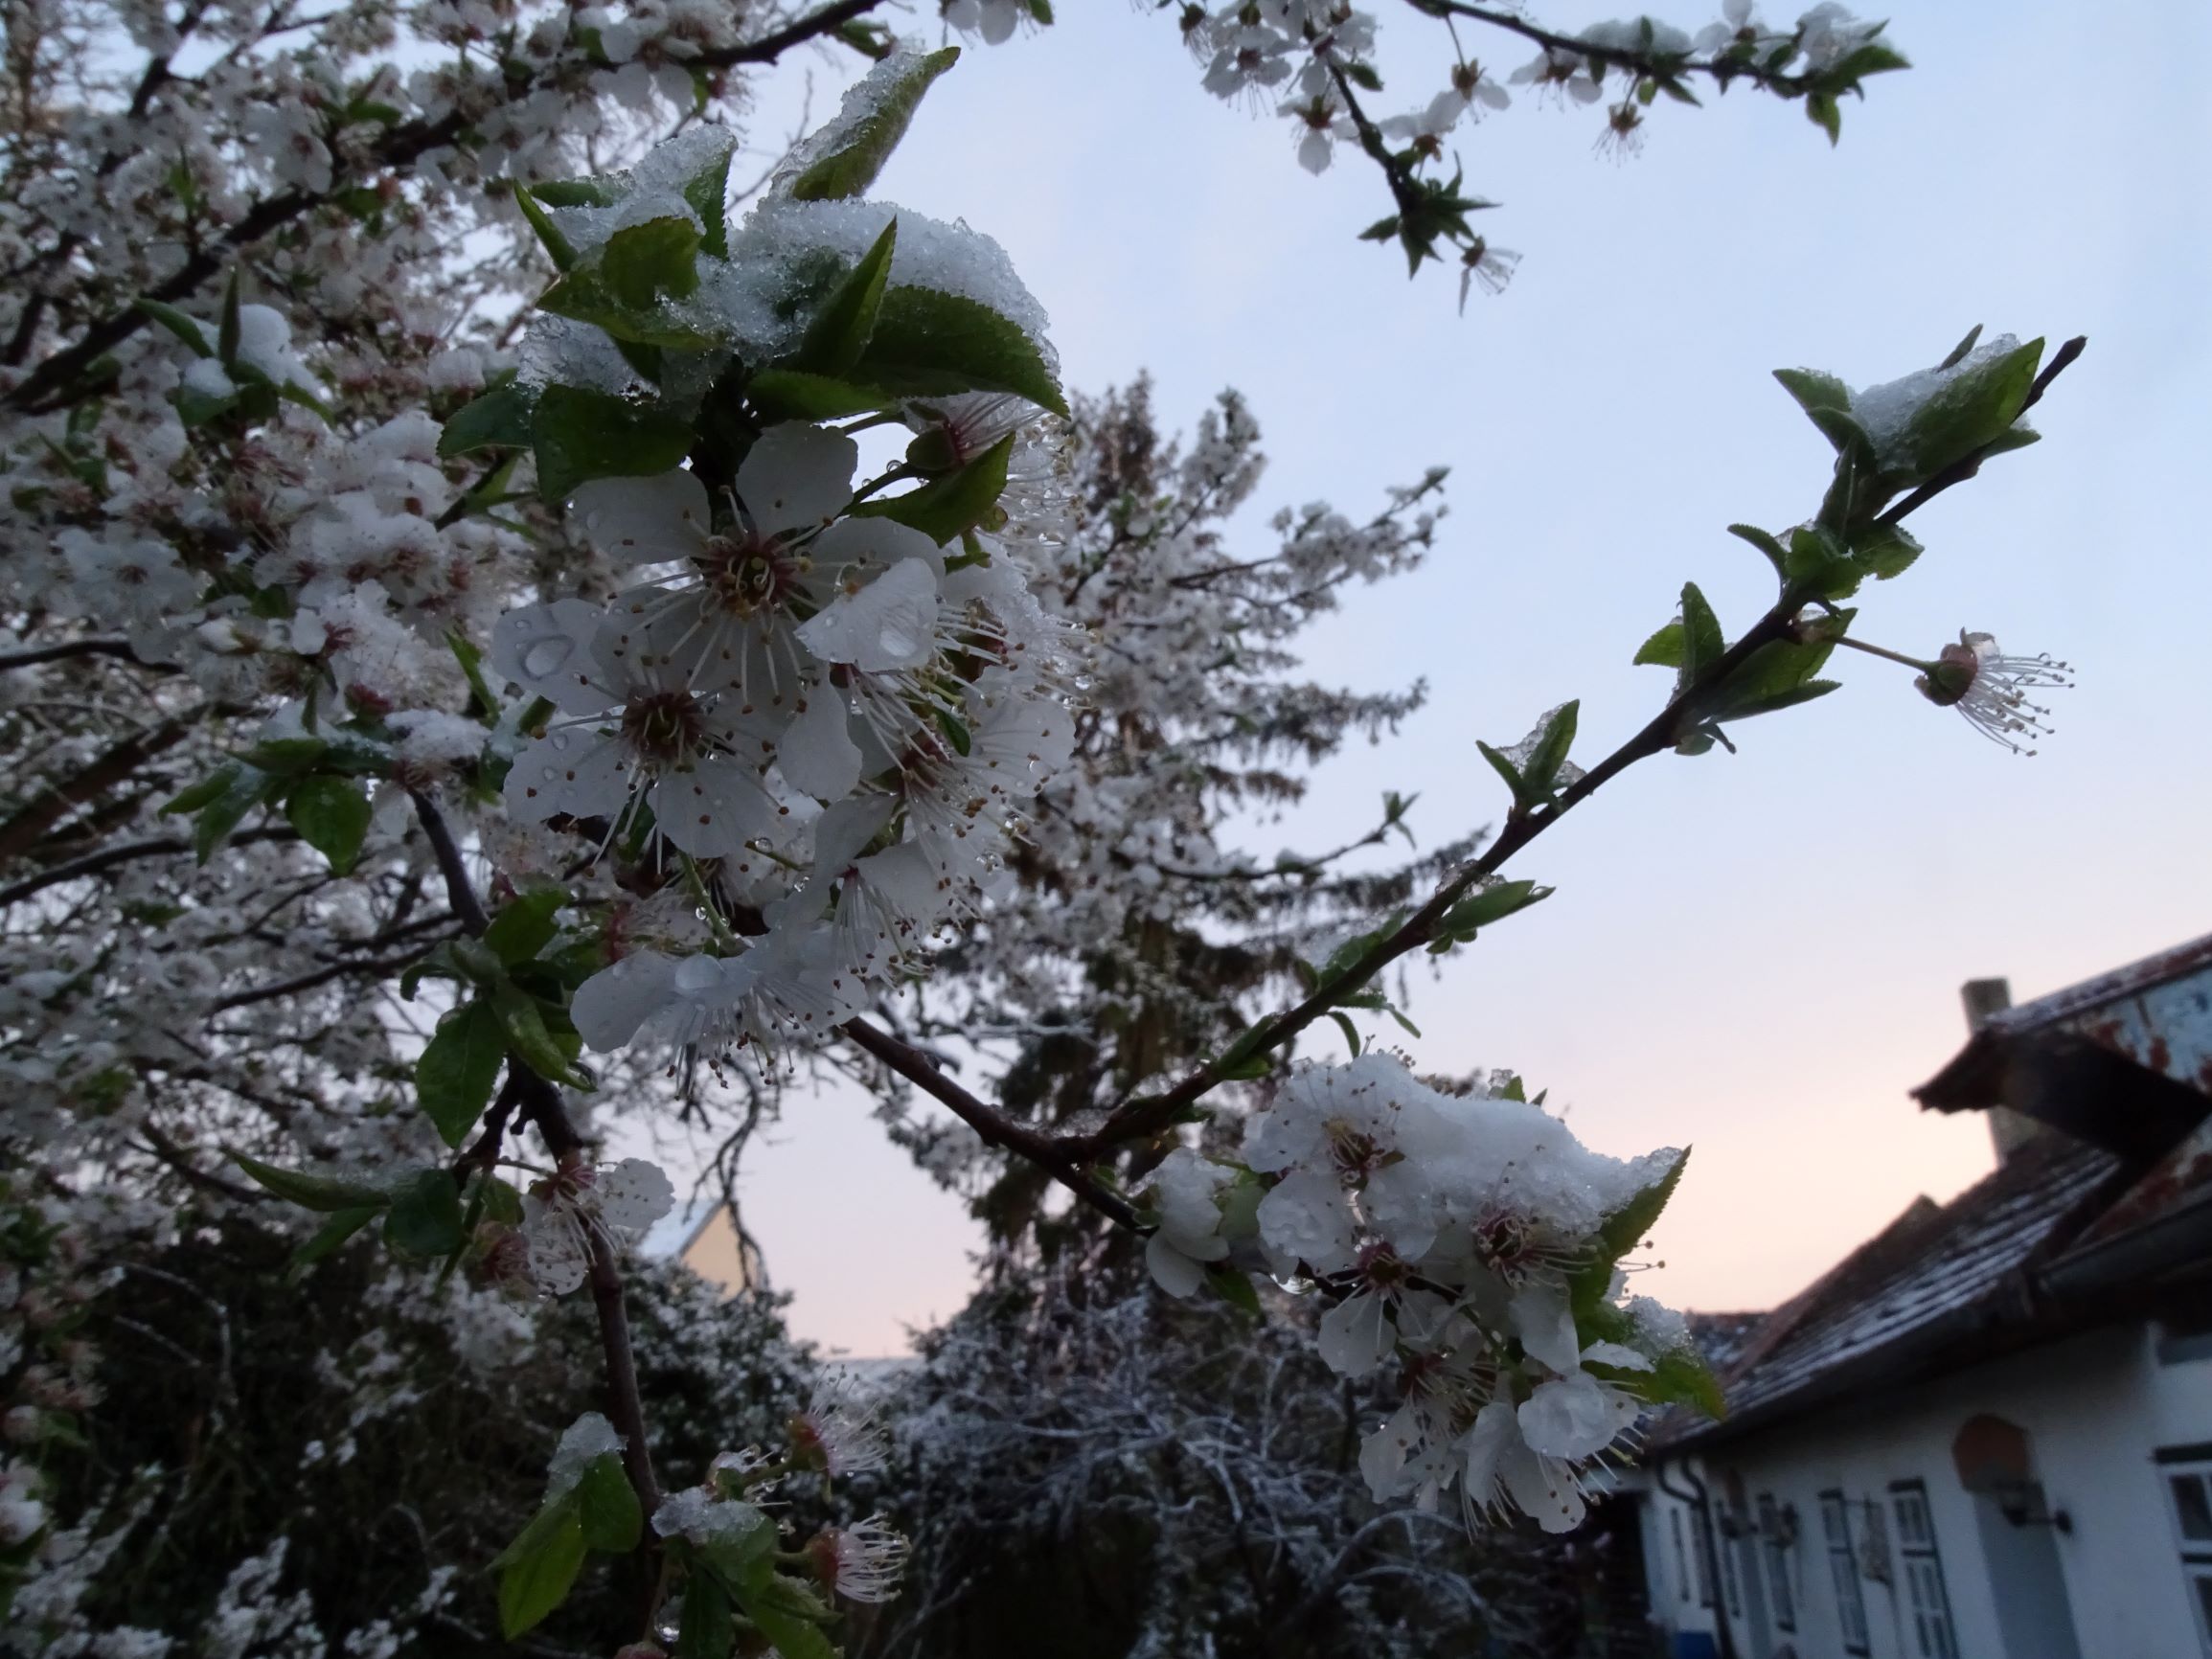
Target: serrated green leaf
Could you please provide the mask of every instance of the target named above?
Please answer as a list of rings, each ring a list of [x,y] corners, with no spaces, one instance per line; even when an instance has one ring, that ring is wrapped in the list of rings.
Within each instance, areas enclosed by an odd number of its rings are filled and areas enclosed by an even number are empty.
[[[1770,534],[1759,528],[1745,524],[1732,524],[1727,527],[1729,533],[1756,548],[1765,555],[1780,576],[1788,580],[1788,572],[1785,550],[1779,540]]]
[[[512,378],[480,394],[445,422],[437,449],[442,458],[450,459],[492,447],[528,447],[533,441],[533,416],[536,398]]]
[[[713,258],[727,259],[727,204],[729,169],[736,143],[731,143],[718,148],[716,154],[682,185],[681,193],[702,226],[701,247]]]
[[[459,1148],[489,1103],[506,1055],[504,1029],[497,1015],[483,1001],[472,1001],[450,1014],[438,1028],[417,1060],[414,1075],[420,1104],[449,1147]]]
[[[1890,580],[1900,575],[1916,561],[1923,552],[1922,544],[1900,526],[1877,523],[1854,541],[1852,556],[1860,567],[1879,580]]]
[[[511,1641],[542,1622],[565,1601],[584,1559],[586,1549],[581,1507],[573,1490],[542,1508],[496,1562],[500,1575],[498,1599],[502,1634]]]
[[[790,367],[810,374],[834,377],[846,375],[859,361],[875,330],[896,245],[898,223],[894,217],[869,250],[823,302],[790,361]]]
[[[1646,640],[1631,659],[1636,666],[1658,666],[1679,669],[1684,659],[1686,637],[1682,623],[1677,619],[1665,625]]]
[[[1849,388],[1840,378],[1827,373],[1803,369],[1777,369],[1772,375],[1792,397],[1809,415],[1819,410],[1850,411],[1851,403]]]
[[[234,1153],[231,1160],[257,1183],[274,1194],[299,1206],[322,1213],[333,1213],[358,1208],[380,1208],[389,1202],[389,1194],[381,1188],[367,1182],[285,1170]]]
[[[1694,1406],[1709,1418],[1719,1419],[1727,1415],[1724,1395],[1702,1357],[1688,1348],[1679,1348],[1658,1356],[1651,1373],[1627,1375],[1621,1379],[1653,1403],[1679,1403]]]
[[[1709,666],[1726,652],[1725,636],[1710,604],[1694,582],[1684,583],[1681,596],[1681,619],[1684,630],[1683,659],[1678,670],[1678,684],[1685,689]]]
[[[715,344],[714,338],[670,312],[669,302],[688,297],[697,288],[696,258],[702,238],[688,216],[668,216],[627,227],[614,233],[588,260],[577,261],[539,300],[541,309],[597,326],[619,341],[650,347],[702,350]]]
[[[1916,410],[1902,439],[1915,475],[1927,479],[2002,436],[2021,413],[2041,362],[2044,342],[2040,337],[2004,353],[1952,373]]]
[[[834,144],[811,159],[783,193],[794,200],[833,200],[860,196],[869,188],[905,132],[917,107],[931,84],[959,59],[959,48],[951,47],[887,65],[874,72],[851,92],[832,130],[837,134]]]
[[[538,201],[556,208],[606,207],[616,205],[621,198],[623,188],[616,178],[587,177],[536,183],[528,187],[529,193]]]
[[[392,1187],[383,1234],[389,1244],[410,1255],[426,1259],[443,1258],[461,1248],[466,1239],[459,1189],[450,1171],[439,1166],[413,1170]]]
[[[1579,722],[1579,699],[1566,702],[1557,710],[1522,770],[1524,784],[1533,800],[1547,796],[1566,761]]]
[[[380,1206],[365,1206],[332,1212],[329,1219],[288,1260],[284,1276],[285,1284],[297,1284],[314,1263],[329,1256],[381,1214]]]
[[[579,1500],[585,1542],[591,1549],[611,1554],[626,1553],[635,1548],[642,1534],[643,1516],[639,1499],[617,1455],[608,1452],[588,1462],[575,1489]]]
[[[899,496],[865,502],[852,509],[850,515],[882,517],[918,530],[942,546],[992,520],[1007,486],[1014,438],[1010,433],[967,466]]]
[[[557,507],[582,483],[601,477],[654,475],[673,468],[687,456],[693,440],[690,426],[669,415],[637,408],[607,393],[555,383],[546,387],[533,411],[532,436],[543,499]]]
[[[855,380],[908,396],[946,395],[969,391],[1012,392],[1064,417],[1069,409],[1038,344],[1015,322],[976,300],[922,287],[889,286],[882,295],[874,332],[852,375]]]
[[[284,807],[287,820],[308,845],[324,855],[335,875],[349,875],[357,861],[373,813],[373,806],[362,786],[349,779],[325,774],[300,780],[285,796]]]
[[[558,912],[569,900],[566,889],[558,887],[539,887],[510,900],[492,919],[481,938],[481,943],[494,952],[505,966],[513,967],[536,958],[558,932]]]
[[[1606,1259],[1608,1276],[1612,1265],[1644,1241],[1678,1188],[1690,1155],[1686,1148],[1675,1161],[1664,1175],[1638,1193],[1600,1225],[1597,1250]]]

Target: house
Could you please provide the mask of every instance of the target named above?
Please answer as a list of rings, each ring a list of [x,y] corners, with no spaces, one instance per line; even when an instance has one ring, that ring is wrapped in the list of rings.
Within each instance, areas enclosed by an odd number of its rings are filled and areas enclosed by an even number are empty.
[[[758,1248],[739,1226],[734,1209],[726,1200],[696,1197],[677,1206],[653,1225],[640,1242],[640,1253],[650,1260],[676,1260],[719,1290],[726,1298],[765,1283]]]
[[[1968,985],[1970,1041],[1916,1096],[1927,1110],[1985,1112],[2000,1160],[1993,1174],[1944,1206],[1923,1197],[1799,1296],[1731,1337],[1735,1352],[1718,1367],[1729,1411],[1718,1421],[1674,1413],[1653,1424],[1633,1489],[1650,1617],[1677,1659],[2212,1659],[2212,937],[2015,1008],[2001,980]]]

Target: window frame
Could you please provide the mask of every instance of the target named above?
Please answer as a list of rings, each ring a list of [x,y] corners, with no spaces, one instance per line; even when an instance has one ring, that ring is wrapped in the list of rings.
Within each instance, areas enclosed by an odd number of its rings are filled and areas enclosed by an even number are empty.
[[[1904,1591],[1904,1611],[1910,1637],[1918,1647],[1918,1659],[1960,1659],[1957,1626],[1950,1602],[1926,1480],[1914,1478],[1890,1482],[1888,1491],[1892,1527],[1891,1548]],[[1937,1603],[1931,1608],[1921,1607],[1915,1565],[1926,1565]],[[1923,1625],[1929,1616],[1938,1619],[1941,1641],[1935,1648],[1929,1648]],[[1904,1505],[1908,1500],[1918,1507],[1918,1542],[1905,1523]]]
[[[1840,1488],[1831,1488],[1817,1493],[1833,1587],[1836,1595],[1839,1631],[1844,1652],[1862,1659],[1871,1652],[1870,1629],[1850,1522],[1851,1504]]]
[[[1686,1603],[1692,1600],[1692,1590],[1685,1546],[1681,1505],[1669,1505],[1670,1525],[1675,1556],[1676,1577],[1678,1600]]]
[[[1778,1631],[1794,1634],[1796,1630],[1796,1597],[1790,1580],[1788,1546],[1779,1540],[1780,1509],[1773,1492],[1763,1492],[1755,1500],[1756,1521],[1760,1543],[1760,1554],[1767,1583],[1770,1615]]]
[[[1711,1609],[1717,1606],[1711,1570],[1713,1532],[1709,1515],[1703,1504],[1691,1507],[1690,1537],[1692,1545],[1692,1573],[1697,1591],[1697,1602],[1702,1608]]]
[[[2180,1477],[2195,1477],[2202,1486],[2207,1509],[2212,1511],[2212,1443],[2156,1448],[2152,1458],[2159,1480],[2162,1505],[2167,1512],[2187,1595],[2203,1653],[2212,1657],[2212,1534],[2193,1538],[2186,1530],[2177,1486]]]

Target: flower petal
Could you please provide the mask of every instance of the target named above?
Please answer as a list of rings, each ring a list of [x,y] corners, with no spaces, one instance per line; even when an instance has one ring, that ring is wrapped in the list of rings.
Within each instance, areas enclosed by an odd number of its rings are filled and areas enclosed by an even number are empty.
[[[803,422],[787,422],[766,429],[753,445],[736,472],[735,489],[756,530],[765,535],[797,529],[820,529],[836,516],[852,499],[851,480],[859,456],[853,439]]]
[[[678,469],[653,476],[597,479],[582,484],[571,498],[570,511],[595,549],[618,564],[660,562],[693,557],[701,551],[712,523],[710,499],[703,481],[688,470]]]
[[[844,693],[825,681],[808,689],[804,704],[778,742],[778,763],[786,780],[794,787],[824,801],[836,801],[850,794],[862,774],[862,755],[853,737]]]
[[[602,712],[622,699],[608,688],[592,647],[607,616],[601,607],[572,597],[548,604],[532,604],[506,612],[494,625],[488,659],[500,673],[533,695],[545,697],[563,713],[580,716]]]

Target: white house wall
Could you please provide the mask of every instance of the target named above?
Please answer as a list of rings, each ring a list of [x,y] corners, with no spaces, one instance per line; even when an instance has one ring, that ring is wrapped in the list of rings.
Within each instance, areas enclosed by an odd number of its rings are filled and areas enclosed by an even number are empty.
[[[1775,1632],[1802,1659],[1847,1659],[1822,1526],[1820,1493],[1838,1489],[1852,1504],[1853,1543],[1869,1633],[1868,1659],[1923,1659],[1911,1631],[1889,1499],[1894,1481],[1924,1481],[1960,1659],[2065,1659],[2073,1650],[2057,1631],[2017,1628],[2011,1648],[2004,1640],[1982,1534],[1985,1525],[2009,1530],[1990,1503],[1963,1490],[1951,1462],[1952,1439],[1968,1419],[1987,1412],[2027,1430],[2035,1466],[2050,1508],[2069,1515],[2070,1534],[2048,1528],[2084,1659],[2212,1659],[2192,1605],[2165,1489],[2153,1454],[2161,1447],[2212,1443],[2212,1358],[2158,1363],[2155,1328],[2140,1327],[2087,1335],[1942,1379],[1858,1410],[1847,1404],[1688,1459],[1718,1501],[1734,1470],[1753,1510],[1761,1493],[1796,1508],[1799,1534],[1789,1553],[1796,1612],[1795,1633]],[[1684,1485],[1682,1460],[1664,1457],[1653,1470],[1645,1534],[1653,1616],[1671,1629],[1713,1629],[1716,1612],[1699,1607],[1694,1576],[1685,1601],[1673,1546],[1674,1511],[1688,1509],[1658,1488]],[[1881,1502],[1893,1573],[1886,1583],[1865,1578],[1866,1526],[1862,1501]],[[1767,1659],[1740,1620],[1732,1625],[1741,1659]]]

